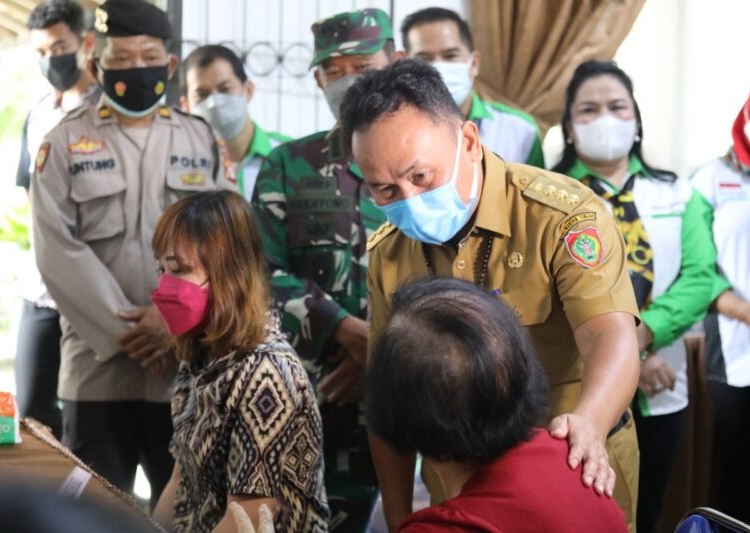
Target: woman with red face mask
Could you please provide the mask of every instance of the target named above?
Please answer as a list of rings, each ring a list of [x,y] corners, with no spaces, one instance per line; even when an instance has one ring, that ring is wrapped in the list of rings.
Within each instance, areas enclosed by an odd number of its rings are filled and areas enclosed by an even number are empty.
[[[174,350],[180,363],[172,405],[174,432],[171,451],[175,459],[175,470],[156,507],[154,518],[171,531],[237,531],[227,505],[233,501],[241,505],[256,524],[262,503],[274,510],[276,531],[327,531],[328,510],[323,483],[322,427],[317,402],[305,371],[295,353],[281,333],[279,321],[270,309],[267,275],[259,234],[248,203],[238,194],[227,191],[212,191],[188,196],[169,207],[158,222],[152,242],[161,277],[151,298],[174,336]]]

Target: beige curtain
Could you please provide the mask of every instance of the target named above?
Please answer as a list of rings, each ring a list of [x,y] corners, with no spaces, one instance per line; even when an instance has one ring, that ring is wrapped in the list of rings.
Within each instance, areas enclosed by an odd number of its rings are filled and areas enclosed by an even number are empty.
[[[640,12],[645,0],[470,0],[470,7],[475,48],[481,53],[481,69],[476,86],[481,95],[523,109],[536,117],[543,132],[559,121],[563,110],[565,89],[576,67],[583,61],[611,59]]]

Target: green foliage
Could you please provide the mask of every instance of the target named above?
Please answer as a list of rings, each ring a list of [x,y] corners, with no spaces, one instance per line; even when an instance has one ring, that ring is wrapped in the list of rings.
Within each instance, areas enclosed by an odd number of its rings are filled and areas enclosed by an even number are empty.
[[[0,95],[0,143],[7,140],[20,138],[24,121],[29,110],[44,91],[40,91],[40,81],[39,69],[35,62],[36,55],[28,44],[0,50]]]
[[[22,206],[10,209],[0,217],[0,241],[15,242],[21,249],[28,250],[30,246],[29,226],[28,223],[30,216],[30,208],[28,203]]]
[[[21,136],[24,123],[28,110],[19,105],[9,105],[0,109],[0,142],[6,139],[17,138]]]

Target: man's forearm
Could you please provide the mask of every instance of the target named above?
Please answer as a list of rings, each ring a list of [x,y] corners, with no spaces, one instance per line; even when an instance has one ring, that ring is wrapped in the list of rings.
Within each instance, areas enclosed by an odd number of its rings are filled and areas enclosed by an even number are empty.
[[[640,368],[638,353],[638,345],[633,316],[626,313],[609,313],[590,320],[578,328],[575,333],[576,341],[584,363],[581,398],[574,412],[585,416],[594,422],[604,435],[612,428],[630,403],[636,390]]]

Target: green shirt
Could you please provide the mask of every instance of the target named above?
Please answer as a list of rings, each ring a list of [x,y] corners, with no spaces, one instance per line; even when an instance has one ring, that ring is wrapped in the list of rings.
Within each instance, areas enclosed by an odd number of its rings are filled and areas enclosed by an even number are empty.
[[[705,223],[707,202],[696,191],[692,191],[682,213],[662,214],[655,216],[681,216],[681,258],[680,273],[667,290],[651,301],[646,309],[641,312],[641,319],[653,333],[653,349],[658,349],[671,344],[693,325],[704,317],[711,299],[710,294],[715,282],[715,270],[716,252],[710,230],[710,224]],[[566,174],[579,181],[589,176],[596,177],[606,187],[617,193],[621,189],[594,172],[578,159]],[[659,179],[649,174],[637,157],[631,156],[629,164],[629,175],[641,176],[646,179]]]
[[[524,163],[541,168],[545,168],[540,131],[534,117],[518,109],[496,102],[481,99],[476,92],[472,92],[472,100],[467,119],[475,123],[478,127],[482,143],[495,153],[508,162]]]
[[[254,134],[245,157],[239,166],[237,176],[238,187],[248,201],[252,198],[252,194],[259,171],[263,162],[275,147],[285,142],[292,140],[290,137],[274,132],[264,130],[254,121]]]

